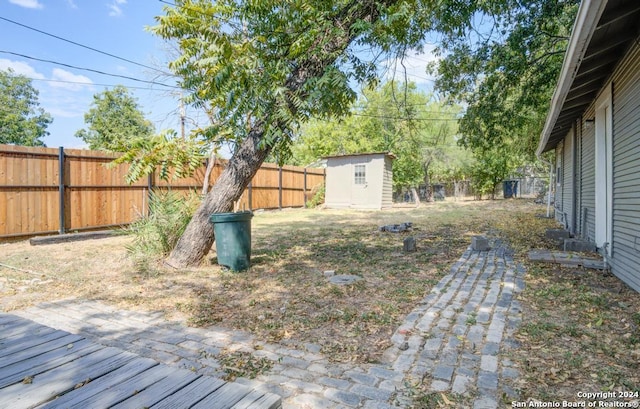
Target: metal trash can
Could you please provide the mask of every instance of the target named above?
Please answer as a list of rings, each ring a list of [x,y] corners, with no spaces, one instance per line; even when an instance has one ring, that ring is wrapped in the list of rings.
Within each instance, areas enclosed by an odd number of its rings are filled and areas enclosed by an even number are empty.
[[[433,200],[436,201],[441,201],[445,200],[445,186],[442,184],[434,184],[433,187]]]
[[[210,216],[210,220],[214,225],[214,230],[217,256],[219,265],[223,265],[234,271],[242,271],[250,267],[251,245],[251,219],[254,214],[250,211],[227,213],[215,213]]]
[[[518,181],[516,180],[507,180],[503,181],[503,192],[504,198],[513,198],[517,197]]]

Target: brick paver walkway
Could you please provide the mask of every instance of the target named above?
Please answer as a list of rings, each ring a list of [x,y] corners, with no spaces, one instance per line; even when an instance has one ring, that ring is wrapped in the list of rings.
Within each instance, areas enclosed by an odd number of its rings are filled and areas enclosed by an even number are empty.
[[[282,345],[265,343],[246,333],[218,327],[199,329],[164,320],[162,314],[118,310],[100,302],[83,300],[66,300],[44,304],[13,313],[49,326],[84,335],[104,344],[121,348],[158,361],[204,374],[222,376],[223,372],[215,357],[222,349],[247,351],[258,357],[267,357],[275,362],[270,372],[252,380],[240,378],[236,381],[282,395],[284,408],[359,408],[378,409],[406,407],[411,398],[412,386],[422,382],[435,392],[448,392],[460,396],[474,409],[497,408],[503,395],[515,397],[506,380],[517,378],[518,373],[504,353],[515,344],[510,338],[520,321],[520,306],[513,296],[524,287],[524,267],[515,265],[507,249],[496,242],[493,250],[481,252],[467,250],[446,275],[405,319],[392,337],[393,346],[384,353],[384,362],[357,366],[333,363],[320,353],[320,345],[307,344],[304,349],[292,349]]]

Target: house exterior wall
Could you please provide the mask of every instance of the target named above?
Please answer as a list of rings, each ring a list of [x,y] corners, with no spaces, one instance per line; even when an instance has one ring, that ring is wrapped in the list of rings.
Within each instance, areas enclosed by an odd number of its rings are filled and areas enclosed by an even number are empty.
[[[556,220],[562,223],[564,222],[564,216],[562,211],[563,195],[564,191],[563,186],[565,182],[564,179],[564,140],[556,146],[555,153],[555,193],[554,202],[555,216]]]
[[[618,67],[613,76],[613,230],[613,242],[611,260],[612,272],[640,292],[640,129],[640,46],[635,41],[632,49]]]
[[[574,201],[574,134],[575,130],[573,128],[567,135],[563,141],[556,149],[556,168],[560,173],[557,177],[556,202],[555,203],[556,211],[555,215],[557,220],[563,224],[571,233],[575,233],[574,224],[575,218],[573,205]]]
[[[640,293],[640,99],[640,45],[636,42],[617,67],[605,87],[612,86],[612,168],[613,172],[612,207],[612,235],[611,254],[608,259],[613,273]],[[570,200],[575,200],[575,234],[594,243],[596,227],[596,185],[596,168],[595,164],[596,144],[596,126],[586,121],[595,118],[596,109],[595,100],[582,116],[576,129],[576,159],[574,163],[576,168],[575,185],[576,191]],[[567,190],[563,187],[570,185],[572,177],[566,166],[568,146],[573,135],[569,133],[561,144],[556,147],[556,157],[562,156],[563,165],[561,201],[563,210],[571,205],[565,201]]]
[[[581,216],[585,218],[581,223],[580,237],[590,241],[595,241],[595,126],[589,125],[585,122],[585,118],[594,118],[595,114],[594,104],[585,113],[581,122],[582,132],[581,145],[581,156],[580,161],[582,169],[581,174],[581,202],[579,207]]]
[[[325,205],[330,208],[380,209],[387,206],[385,190],[392,188],[386,184],[388,177],[385,173],[387,160],[392,161],[387,155],[382,154],[352,155],[327,158]],[[366,181],[364,185],[356,184],[354,176],[356,165],[365,165]],[[388,194],[388,202],[392,199]],[[390,208],[391,203],[387,203]]]

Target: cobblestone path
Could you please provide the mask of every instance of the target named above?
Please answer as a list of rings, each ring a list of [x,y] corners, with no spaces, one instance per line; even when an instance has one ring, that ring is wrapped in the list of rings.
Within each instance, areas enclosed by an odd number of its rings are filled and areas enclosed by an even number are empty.
[[[468,249],[445,276],[405,319],[392,336],[393,346],[385,352],[383,362],[356,366],[333,363],[320,353],[320,345],[307,344],[304,349],[292,349],[282,345],[265,343],[246,333],[218,327],[199,329],[164,320],[162,314],[118,310],[100,302],[74,299],[41,304],[35,307],[12,313],[52,327],[84,335],[106,345],[118,347],[167,364],[190,369],[198,373],[217,376],[225,375],[215,357],[223,349],[245,351],[274,361],[274,366],[269,372],[254,379],[239,378],[235,381],[282,395],[284,409],[302,408],[317,409],[351,408],[384,409],[409,406],[414,384],[423,383],[435,392],[445,392],[460,395],[467,406],[476,409],[491,409],[499,407],[503,395],[515,397],[507,381],[518,377],[518,372],[504,354],[516,344],[510,338],[520,322],[520,307],[514,296],[524,287],[524,267],[515,265],[507,249],[496,242],[492,250],[480,252]]]

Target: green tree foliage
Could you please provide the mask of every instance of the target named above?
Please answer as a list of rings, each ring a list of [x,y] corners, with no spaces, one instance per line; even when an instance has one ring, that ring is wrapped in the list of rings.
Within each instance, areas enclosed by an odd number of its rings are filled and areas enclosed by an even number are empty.
[[[128,142],[127,151],[113,161],[112,166],[124,163],[130,164],[126,177],[126,182],[132,184],[144,176],[156,171],[162,180],[177,179],[191,176],[195,171],[203,166],[207,150],[207,144],[200,140],[190,137],[184,139],[177,136],[175,130],[166,130],[158,134],[147,137],[138,137]]]
[[[503,6],[486,15],[478,16],[457,34],[445,36],[440,51],[446,55],[437,65],[439,76],[436,86],[454,100],[467,105],[467,110],[460,123],[462,142],[478,151],[481,157],[498,145],[502,150],[508,147],[529,158],[533,156],[563,59],[579,0],[526,0],[516,2],[504,1]],[[514,139],[519,143],[510,143]]]
[[[436,65],[439,76],[435,86],[453,100],[468,106],[460,123],[461,143],[472,149],[476,161],[471,170],[478,193],[491,194],[501,181],[517,168],[535,160],[534,154],[561,66],[579,0],[525,0],[516,2],[505,2],[493,12],[477,16],[456,35],[445,35],[440,51],[446,56]]]
[[[460,107],[444,105],[433,100],[432,96],[419,91],[414,83],[399,85],[394,82],[389,82],[374,90],[366,90],[354,105],[350,115],[339,121],[323,120],[312,120],[300,130],[300,135],[292,147],[294,163],[303,166],[325,156],[343,154],[386,151],[393,152],[397,157],[393,165],[395,189],[415,187],[422,183],[429,184],[429,180],[435,177],[441,180],[460,173],[464,166],[466,156],[461,148],[456,146],[454,138],[457,130],[456,115],[460,111]]]
[[[299,125],[313,116],[326,117],[339,117],[347,113],[356,96],[349,84],[351,80],[373,82],[377,76],[376,58],[385,53],[404,53],[411,48],[420,48],[429,30],[436,29],[453,34],[477,12],[492,12],[494,7],[499,7],[505,0],[446,0],[435,2],[428,0],[332,0],[260,0],[239,2],[234,0],[175,0],[175,7],[167,7],[152,31],[167,40],[177,42],[182,55],[170,63],[170,67],[181,79],[181,84],[189,93],[188,99],[193,105],[208,107],[213,125],[198,132],[209,140],[219,140],[224,136],[236,145],[235,153],[198,210],[167,262],[175,266],[197,264],[210,248],[213,241],[208,215],[213,212],[228,211],[272,150],[278,152],[277,157],[284,160],[288,154],[293,134]]]
[[[493,199],[495,195],[496,190],[502,182],[515,172],[525,162],[522,154],[515,153],[519,150],[502,144],[500,145],[495,145],[488,149],[484,150],[478,150],[474,152],[474,161],[469,169],[473,182],[473,187],[477,196],[488,195]]]
[[[0,143],[30,146],[44,146],[43,138],[49,134],[46,130],[48,126],[53,120],[51,116],[38,106],[38,91],[31,85],[31,80],[24,76],[16,74],[12,69],[6,71],[0,70]]]
[[[144,116],[136,100],[124,86],[116,86],[111,90],[107,90],[94,95],[91,107],[83,117],[89,129],[82,129],[76,132],[75,136],[87,143],[90,149],[106,150],[116,152],[127,152],[134,144],[140,144],[142,140],[149,139],[154,131],[154,127]]]

